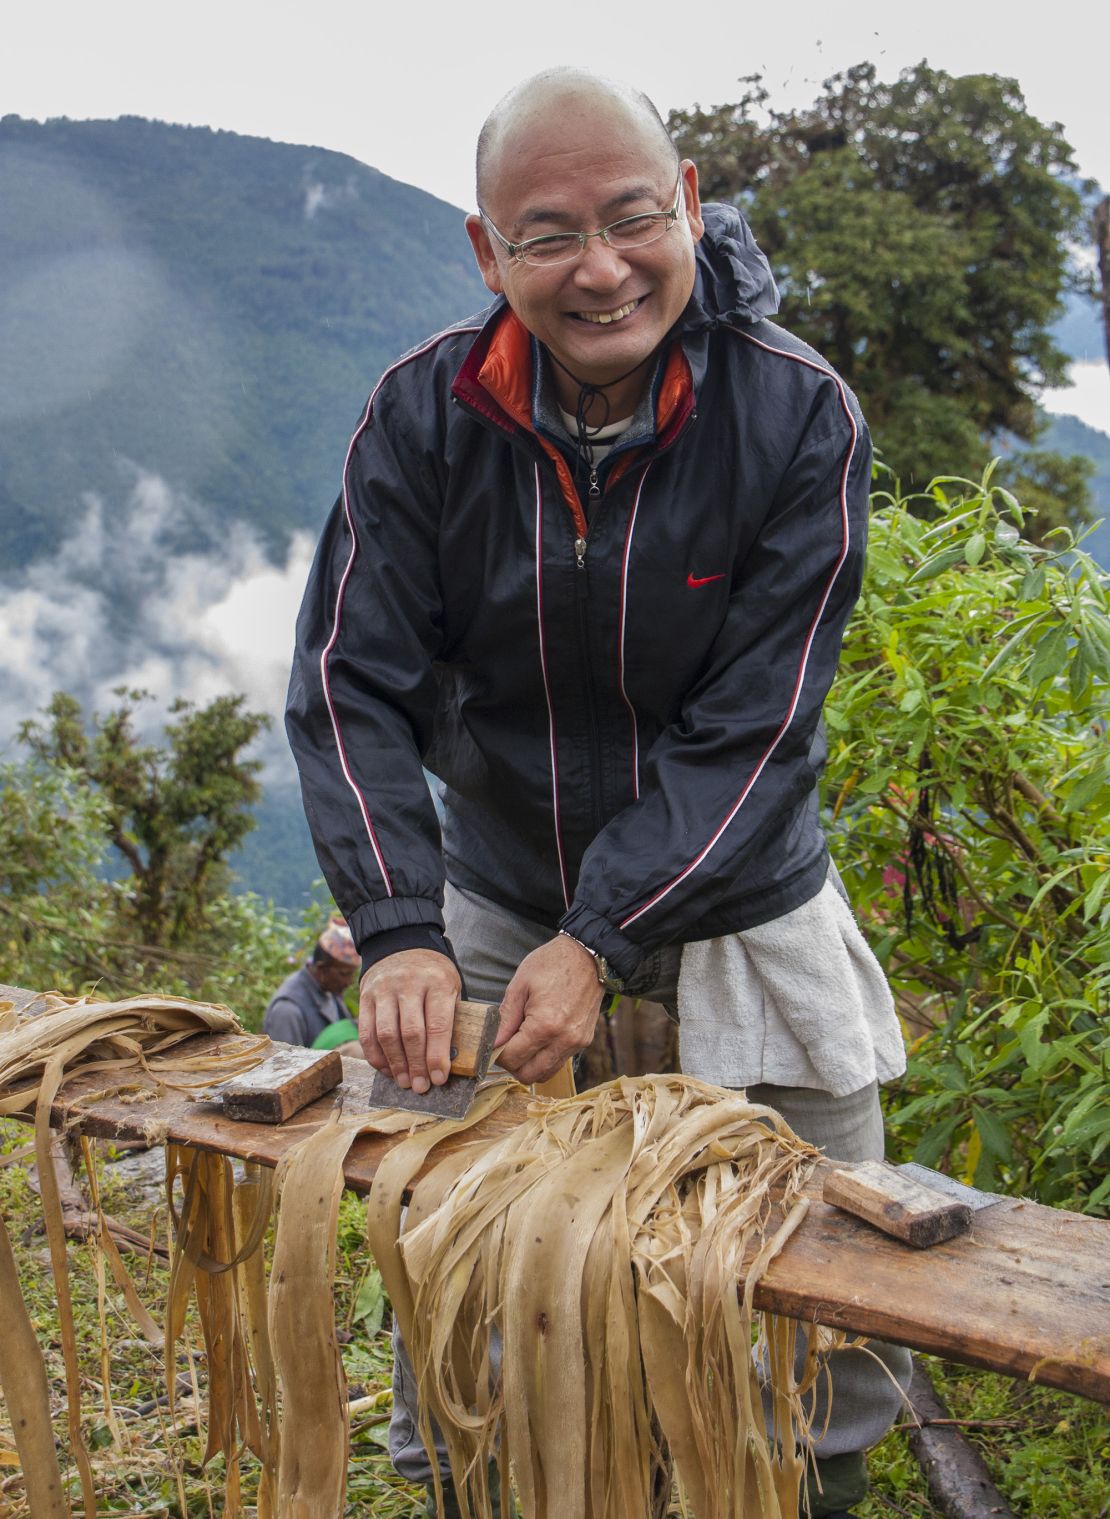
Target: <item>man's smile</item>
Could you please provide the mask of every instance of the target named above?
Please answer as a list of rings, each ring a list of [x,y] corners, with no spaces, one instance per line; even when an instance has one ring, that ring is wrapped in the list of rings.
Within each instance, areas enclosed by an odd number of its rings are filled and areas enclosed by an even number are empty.
[[[575,319],[597,325],[606,325],[623,320],[636,311],[645,298],[639,297],[620,306],[606,311],[597,311],[587,310],[570,313]]]

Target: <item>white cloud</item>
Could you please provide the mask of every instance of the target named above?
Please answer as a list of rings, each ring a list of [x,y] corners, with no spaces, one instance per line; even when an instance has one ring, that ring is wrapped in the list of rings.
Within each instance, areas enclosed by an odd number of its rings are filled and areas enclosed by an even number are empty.
[[[176,697],[204,704],[223,692],[244,693],[250,709],[270,714],[274,725],[258,747],[271,785],[293,779],[281,721],[297,611],[314,546],[306,533],[295,534],[281,563],[274,564],[251,529],[234,523],[218,536],[208,515],[155,474],[139,471],[119,504],[88,496],[79,519],[53,560],[40,560],[0,585],[0,741],[10,740],[21,721],[35,714],[61,688],[103,713],[115,704],[115,686],[148,690],[155,699],[147,720],[158,723]],[[167,529],[185,522],[197,524],[197,539],[217,546],[169,556],[165,549]]]
[[[1076,416],[1091,427],[1110,435],[1110,366],[1102,359],[1074,363],[1068,371],[1073,382],[1072,387],[1044,392],[1041,405],[1052,414]]]
[[[306,220],[313,220],[318,211],[330,209],[344,202],[358,198],[358,188],[353,178],[349,177],[341,184],[327,184],[318,179],[307,180],[305,186],[304,215]]]

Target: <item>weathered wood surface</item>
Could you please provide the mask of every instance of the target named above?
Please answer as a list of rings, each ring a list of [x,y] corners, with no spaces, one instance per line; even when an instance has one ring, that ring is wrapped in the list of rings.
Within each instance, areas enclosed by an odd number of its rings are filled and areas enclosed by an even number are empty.
[[[1110,1403],[1110,1223],[1009,1198],[976,1213],[968,1233],[919,1253],[820,1200],[829,1164],[819,1167],[812,1181],[809,1215],[768,1271],[756,1292],[756,1304],[794,1317],[892,1340],[964,1363],[1024,1377]],[[366,1112],[372,1072],[360,1062],[347,1060],[342,1085],[280,1127],[232,1122],[218,1106],[166,1090],[153,1101],[134,1101],[135,1091],[115,1095],[104,1075],[73,1075],[65,1082],[55,1105],[55,1121],[79,1126],[88,1135],[124,1139],[171,1139],[272,1166],[339,1107],[349,1113]],[[367,1192],[381,1158],[398,1138],[363,1136],[352,1147],[344,1169],[348,1187]],[[521,1119],[531,1099],[514,1093],[496,1114],[460,1138],[460,1144],[505,1132]],[[217,1036],[198,1036],[196,1048],[222,1049],[229,1041]],[[129,1088],[141,1079],[128,1071]]]
[[[336,1050],[320,1051],[283,1044],[276,1046],[274,1054],[257,1067],[223,1087],[222,1100],[226,1115],[237,1121],[252,1121],[274,1124],[284,1123],[301,1110],[338,1086],[343,1078],[342,1059]]]
[[[833,1170],[825,1176],[822,1195],[824,1201],[840,1208],[914,1248],[926,1248],[966,1232],[972,1220],[972,1210],[968,1205],[946,1197],[879,1161],[867,1161],[852,1167]]]

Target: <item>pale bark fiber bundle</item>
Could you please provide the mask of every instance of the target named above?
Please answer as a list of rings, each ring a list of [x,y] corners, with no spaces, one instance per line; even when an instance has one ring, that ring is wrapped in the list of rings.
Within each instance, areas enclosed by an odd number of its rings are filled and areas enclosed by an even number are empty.
[[[798,1140],[772,1111],[682,1076],[619,1080],[574,1098],[535,1103],[525,1121],[503,1137],[466,1142],[436,1162],[436,1147],[467,1132],[499,1107],[514,1082],[487,1085],[464,1120],[439,1123],[400,1112],[333,1118],[289,1153],[274,1178],[252,1166],[238,1185],[226,1157],[169,1145],[167,1174],[176,1233],[164,1333],[170,1394],[189,1300],[195,1293],[206,1344],[208,1381],[205,1460],[224,1454],[226,1519],[242,1516],[238,1460],[246,1447],[261,1460],[258,1519],[339,1519],[345,1508],[349,1407],[333,1305],[338,1210],[347,1150],[365,1132],[406,1134],[379,1164],[368,1206],[367,1235],[418,1373],[421,1433],[430,1447],[433,1417],[444,1431],[463,1513],[490,1519],[489,1462],[498,1460],[503,1513],[510,1513],[509,1468],[527,1519],[645,1519],[671,1456],[695,1519],[794,1519],[810,1442],[803,1400],[819,1371],[813,1334],[801,1381],[796,1379],[794,1322],[752,1312],[755,1284],[806,1212],[803,1187],[818,1153]],[[165,997],[119,1003],[55,1003],[34,1019],[0,1018],[0,1115],[35,1105],[35,1133],[67,1374],[69,1431],[87,1517],[96,1511],[93,1471],[80,1431],[79,1379],[60,1209],[50,1157],[49,1105],[73,1063],[124,1073],[138,1062],[165,1084],[199,1087],[229,1071],[228,1059],[166,1053],[194,1032],[242,1032],[228,1010]],[[10,1246],[0,1224],[0,1371],[34,1515],[62,1519],[70,1510],[54,1451],[45,1368],[21,1299]],[[103,1259],[149,1338],[161,1337],[113,1248]],[[752,1341],[756,1328],[773,1389],[768,1429]],[[275,1190],[279,1203],[268,1291],[262,1246]]]
[[[191,1078],[210,1079],[213,1070],[228,1063],[169,1054],[173,1047],[196,1033],[243,1032],[236,1018],[227,1008],[169,997],[139,997],[112,1003],[54,996],[48,997],[46,1010],[30,1018],[17,1015],[10,1003],[0,1004],[0,1094],[0,1116],[33,1108],[36,1156],[42,1192],[43,1212],[56,1291],[67,1387],[67,1420],[71,1451],[79,1472],[84,1513],[89,1517],[96,1512],[95,1481],[80,1425],[81,1389],[61,1204],[52,1157],[51,1104],[68,1069],[80,1062],[84,1069],[125,1072],[139,1064],[170,1086]],[[22,1301],[7,1233],[0,1220],[0,1376],[33,1512],[50,1518],[70,1512],[54,1448],[45,1365]],[[118,1283],[128,1275],[115,1248],[107,1252],[107,1264]],[[144,1333],[155,1326],[139,1305]],[[136,1305],[139,1299],[132,1287],[124,1293]],[[102,1226],[97,1237],[102,1248],[106,1231]]]
[[[167,1296],[165,1343],[168,1392],[173,1410],[175,1395],[175,1348],[183,1332],[189,1297],[195,1292],[205,1343],[208,1384],[207,1435],[203,1465],[221,1452],[225,1459],[224,1519],[242,1519],[239,1460],[244,1447],[256,1454],[262,1464],[257,1519],[271,1519],[273,1483],[277,1454],[276,1412],[264,1310],[252,1285],[263,1273],[262,1243],[272,1204],[272,1176],[249,1165],[244,1182],[235,1183],[231,1164],[226,1157],[181,1146],[167,1146],[167,1182],[172,1202],[174,1182],[179,1175],[185,1182],[180,1215],[175,1218],[176,1243]],[[262,1403],[261,1416],[255,1393],[256,1382]]]
[[[417,1373],[422,1436],[430,1449],[432,1417],[445,1433],[462,1510],[489,1519],[488,1462],[500,1459],[503,1512],[507,1512],[506,1458],[527,1519],[641,1519],[651,1508],[653,1474],[660,1462],[654,1414],[696,1519],[796,1519],[809,1435],[802,1399],[818,1373],[815,1353],[796,1382],[794,1322],[752,1312],[755,1284],[807,1211],[802,1189],[818,1153],[795,1137],[774,1112],[685,1077],[627,1079],[541,1107],[509,1135],[456,1152],[415,1184],[403,1235],[400,1201],[441,1136],[439,1129],[414,1135],[391,1151],[377,1171],[368,1212],[368,1233]],[[772,1428],[767,1429],[751,1339],[757,1326],[772,1380]],[[498,1372],[491,1335],[496,1328],[502,1345]]]

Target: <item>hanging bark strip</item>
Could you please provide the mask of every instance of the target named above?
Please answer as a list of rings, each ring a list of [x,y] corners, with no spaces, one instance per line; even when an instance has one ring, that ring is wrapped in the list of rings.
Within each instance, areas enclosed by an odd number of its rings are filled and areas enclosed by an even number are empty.
[[[53,1435],[47,1376],[38,1341],[22,1297],[17,1268],[5,1222],[0,1217],[0,1388],[7,1406],[23,1474],[30,1511],[39,1519],[68,1519],[70,1509],[61,1477]]]
[[[384,1157],[372,1187],[367,1232],[413,1362],[420,1393],[419,1426],[430,1455],[433,1418],[446,1438],[454,1485],[464,1514],[490,1519],[489,1462],[499,1461],[504,1500],[509,1463],[526,1519],[636,1519],[648,1512],[661,1453],[652,1420],[657,1419],[696,1519],[795,1519],[808,1442],[803,1400],[819,1371],[816,1353],[796,1378],[793,1323],[753,1312],[754,1285],[806,1212],[801,1190],[818,1153],[795,1138],[773,1112],[684,1077],[620,1080],[568,1100],[539,1106],[509,1135],[461,1149],[417,1179],[442,1135],[434,1129],[412,1136]],[[756,1324],[765,1350],[760,1368],[750,1350]],[[411,1203],[403,1232],[400,1199],[411,1187]],[[770,1428],[764,1412],[764,1381],[769,1378]]]
[[[56,1292],[67,1392],[67,1421],[71,1453],[78,1468],[85,1516],[96,1514],[96,1493],[91,1461],[81,1431],[81,1376],[78,1362],[61,1195],[52,1157],[54,1138],[50,1125],[51,1108],[66,1073],[79,1061],[87,1070],[124,1071],[141,1065],[150,1073],[209,1081],[213,1060],[170,1054],[174,1046],[198,1032],[242,1032],[236,1018],[228,1009],[174,998],[135,998],[113,1003],[50,996],[43,999],[45,1011],[21,1018],[9,1002],[0,1006],[0,1116],[33,1111],[35,1146],[45,1225]],[[44,1418],[40,1392],[48,1386],[41,1349],[31,1332],[16,1274],[12,1293],[4,1292],[5,1340],[20,1346],[19,1366],[10,1363],[6,1344],[1,1354],[5,1392],[10,1381],[19,1402],[29,1408],[26,1439],[28,1454],[23,1473],[29,1490],[41,1495],[43,1515],[68,1514],[68,1500],[61,1484],[46,1399]],[[117,1251],[108,1251],[108,1263],[117,1281],[128,1276]],[[0,1264],[15,1273],[7,1234],[4,1228]],[[253,1063],[258,1058],[249,1046],[240,1063]],[[143,1332],[153,1326],[147,1314]]]

